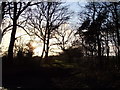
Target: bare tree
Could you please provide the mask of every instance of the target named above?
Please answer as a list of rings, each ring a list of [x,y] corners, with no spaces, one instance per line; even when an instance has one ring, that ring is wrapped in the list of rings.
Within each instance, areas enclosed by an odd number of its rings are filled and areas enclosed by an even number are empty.
[[[8,28],[12,27],[12,29],[10,41],[8,52],[8,56],[11,61],[13,58],[13,51],[14,43],[16,38],[15,38],[17,27],[18,26],[19,26],[17,22],[22,13],[26,10],[27,7],[38,4],[39,3],[35,3],[27,2],[28,3],[22,2],[6,2],[7,6],[5,9],[7,16],[9,16],[9,19],[13,20],[12,21],[12,25],[11,25],[6,29],[2,31],[5,32]]]
[[[32,32],[43,41],[43,49],[42,53],[41,58],[45,55],[46,59],[48,56],[50,45],[50,39],[52,39],[52,33],[53,31],[58,29],[60,25],[66,23],[66,21],[68,21],[70,17],[71,13],[69,12],[68,11],[68,7],[66,6],[61,2],[41,2],[41,4],[40,4],[35,7],[34,7],[33,11],[32,8],[30,12],[30,10],[29,9],[28,13],[29,11],[28,16],[32,16],[31,17],[28,22],[28,24],[30,25],[26,26],[30,28],[28,29],[33,28],[34,28]],[[31,12],[31,14],[29,13]]]
[[[119,18],[119,12],[118,12],[120,8],[120,3],[119,5],[120,2],[113,2],[115,3],[110,3],[112,4],[110,10],[111,8],[111,11],[113,19],[115,25],[115,29],[117,38],[117,43],[118,55],[117,55],[119,58],[120,54],[120,31],[119,33],[120,26],[119,28],[120,22],[120,18],[119,20],[120,16]]]
[[[59,29],[54,31],[52,37],[53,35],[53,39],[55,39],[55,42],[52,43],[51,46],[53,45],[58,47],[59,49],[63,51],[70,47],[72,47],[72,43],[73,43],[75,39],[74,35],[75,31],[71,28],[69,24],[66,23],[66,24],[61,25]]]
[[[0,6],[1,10],[0,15],[0,42],[1,44],[2,37],[1,24],[3,20],[5,13],[6,13],[5,8],[7,6],[6,2],[2,2]]]

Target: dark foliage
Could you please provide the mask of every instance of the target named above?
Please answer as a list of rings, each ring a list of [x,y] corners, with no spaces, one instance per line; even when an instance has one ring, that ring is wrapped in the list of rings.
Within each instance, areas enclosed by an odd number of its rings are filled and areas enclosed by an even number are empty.
[[[64,50],[60,55],[61,59],[64,59],[62,60],[66,59],[67,62],[75,62],[73,60],[74,58],[78,58],[83,57],[83,52],[81,48],[82,47],[77,48],[73,48],[71,47],[69,48]]]
[[[3,57],[3,87],[7,88],[11,90],[11,88],[78,88],[76,89],[85,88],[120,88],[120,78],[119,67],[117,64],[117,59],[114,57],[110,57],[108,62],[106,57],[101,58],[103,61],[103,69],[99,69],[97,63],[99,63],[96,57],[85,57],[81,58],[81,62],[73,63],[70,64],[62,62],[61,64],[65,64],[58,67],[49,66],[45,66],[45,64],[40,66],[39,62],[40,58],[38,57],[32,57],[34,58],[26,57],[22,57],[21,59],[17,57],[13,59],[14,63],[11,64],[7,62],[7,58],[5,57]],[[51,57],[55,59],[59,59],[61,57],[53,57],[55,56]],[[55,61],[51,59],[51,61],[50,62],[54,64]],[[71,65],[69,68],[68,65]]]

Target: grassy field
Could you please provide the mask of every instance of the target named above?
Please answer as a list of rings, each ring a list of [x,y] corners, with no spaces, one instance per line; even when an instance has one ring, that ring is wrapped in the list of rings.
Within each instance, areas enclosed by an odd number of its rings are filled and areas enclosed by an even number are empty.
[[[69,62],[68,60],[60,60],[57,58],[53,58],[49,60],[49,61],[45,63],[41,63],[40,58],[38,57],[32,58],[26,57],[22,57],[24,58],[15,58],[11,64],[7,62],[8,59],[3,58],[3,87],[13,90],[10,88],[79,88],[120,88],[120,71],[119,67],[115,58],[110,58],[109,61],[104,58],[100,59],[102,60],[102,63],[99,63],[97,59],[89,57],[81,58],[74,59],[73,62]]]

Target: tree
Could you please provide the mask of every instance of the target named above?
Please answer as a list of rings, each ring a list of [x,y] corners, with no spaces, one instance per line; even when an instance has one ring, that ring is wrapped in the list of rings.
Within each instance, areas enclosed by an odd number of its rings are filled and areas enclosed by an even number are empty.
[[[31,29],[34,34],[35,35],[40,38],[41,41],[42,39],[43,45],[43,49],[41,57],[42,59],[44,55],[47,59],[48,55],[50,46],[50,39],[52,39],[52,32],[55,32],[53,31],[58,29],[60,25],[66,23],[69,19],[71,14],[72,13],[68,12],[68,7],[66,6],[61,2],[41,2],[41,4],[40,4],[35,7],[34,8],[33,10],[31,9],[28,10],[28,13],[27,13],[30,18],[29,17],[28,26],[26,26],[30,29],[31,27]]]
[[[70,26],[70,25],[66,23],[66,24],[61,25],[58,29],[59,30],[56,30],[54,31],[52,37],[53,35],[53,39],[56,39],[53,41],[56,41],[52,43],[51,46],[54,45],[52,46],[56,46],[63,51],[72,46],[72,44],[75,39],[74,35],[74,31]]]
[[[111,8],[112,7],[111,13],[112,13],[113,20],[115,23],[115,30],[116,28],[115,32],[116,30],[117,40],[117,44],[118,54],[118,58],[120,55],[120,37],[119,33],[120,35],[119,28],[120,30],[119,24],[120,26],[120,19],[119,21],[120,16],[119,18],[119,14],[118,10],[120,9],[120,5],[119,4],[120,2],[115,2],[110,4],[112,4]]]
[[[12,25],[9,27],[12,27],[12,29],[10,41],[8,52],[8,57],[10,61],[13,59],[13,50],[15,39],[16,32],[17,28],[17,26],[19,26],[17,23],[18,20],[21,14],[25,11],[28,6],[30,6],[38,4],[39,3],[35,3],[27,2],[28,3],[22,2],[6,2],[7,6],[5,9],[7,9],[7,13],[12,21]]]
[[[119,41],[120,43],[119,38],[120,38],[119,31],[119,20],[120,22],[119,18],[120,18],[118,14],[119,14],[120,4],[119,5],[120,2],[107,2],[109,3],[104,3],[105,7],[107,7],[107,11],[108,9],[109,11],[108,19],[106,20],[106,24],[104,24],[104,30],[106,34],[107,42],[106,42],[106,46],[109,47],[109,46],[107,45],[109,41],[110,42],[113,44],[113,48],[114,47],[117,49],[115,50],[116,56],[120,57],[119,56]],[[108,55],[108,49],[107,51],[107,57]]]
[[[85,41],[85,45],[86,44],[90,45],[87,47],[90,47],[90,49],[88,49],[92,54],[93,56],[93,51],[97,52],[96,51],[95,47],[96,49],[97,47],[97,51],[99,58],[102,54],[101,55],[102,51],[102,45],[101,47],[102,43],[102,35],[101,30],[103,29],[102,26],[104,23],[107,17],[107,13],[108,13],[107,9],[103,6],[103,3],[99,3],[93,2],[89,3],[87,6],[86,4],[86,9],[87,9],[89,10],[83,13],[84,14],[86,15],[85,19],[86,17],[85,22],[84,20],[80,28],[79,29],[79,33],[82,33],[83,36]],[[83,30],[87,29],[86,30],[86,31]]]
[[[1,10],[0,17],[0,26],[1,28],[1,24],[4,17],[6,11],[5,10],[6,5],[7,6],[6,2],[2,2],[0,6]],[[1,44],[2,36],[2,32],[0,28],[0,42]]]

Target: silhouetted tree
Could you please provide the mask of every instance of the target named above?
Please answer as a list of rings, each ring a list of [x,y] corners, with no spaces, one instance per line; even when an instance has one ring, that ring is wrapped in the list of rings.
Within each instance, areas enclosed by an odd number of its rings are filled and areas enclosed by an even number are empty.
[[[12,24],[13,22],[12,27],[12,29],[10,41],[8,52],[8,56],[11,61],[13,58],[13,50],[15,39],[16,32],[17,28],[18,24],[17,26],[17,21],[20,16],[25,10],[28,6],[31,6],[36,4],[38,3],[34,3],[34,4],[30,2],[24,3],[26,2],[6,2],[7,6],[6,9],[8,9],[7,13],[9,14],[10,19],[12,19]]]
[[[54,30],[53,34],[52,35],[52,36],[55,41],[55,42],[52,43],[51,46],[53,45],[58,47],[60,49],[64,51],[66,49],[72,46],[72,43],[75,39],[74,35],[74,31],[69,24],[66,23],[66,24],[61,25],[58,30]],[[54,49],[54,48],[53,47],[53,49]]]
[[[104,9],[102,3],[91,2],[91,4],[90,2],[87,6],[86,4],[86,9],[88,9],[88,13],[87,10],[85,14],[88,16],[86,16],[87,18],[82,24],[80,28],[79,29],[79,33],[82,33],[83,36],[85,41],[85,44],[88,44],[89,49],[88,49],[92,54],[93,55],[94,50],[96,53],[96,49],[94,48],[97,48],[98,55],[99,57],[103,54],[100,53],[102,53],[101,49],[102,50],[101,46],[102,42],[102,34],[101,36],[102,25],[105,21],[107,17],[107,10],[104,6]],[[83,30],[86,29],[86,31]]]
[[[6,12],[5,9],[6,5],[7,6],[6,2],[2,2],[0,6],[1,10],[0,8],[1,11],[0,16],[0,44],[2,39],[2,34],[1,27],[2,21]]]
[[[116,34],[117,40],[117,44],[118,54],[117,54],[119,58],[120,54],[120,31],[119,33],[120,26],[119,28],[120,24],[120,18],[119,20],[120,16],[119,15],[120,11],[119,13],[120,6],[120,2],[114,2],[109,4],[112,4],[110,10],[111,8],[112,18],[114,22]]]
[[[41,4],[36,6],[32,11],[32,9],[30,10],[29,8],[28,12],[28,16],[31,17],[28,22],[29,22],[28,25],[29,23],[28,27],[30,28],[31,26],[31,31],[33,27],[33,31],[32,32],[43,41],[43,49],[42,53],[41,58],[45,55],[46,59],[48,56],[50,46],[50,42],[49,42],[52,37],[52,33],[55,29],[56,31],[60,25],[65,23],[70,17],[70,13],[68,11],[68,7],[62,4],[64,3],[61,2],[41,2]]]
[[[81,47],[70,47],[66,49],[61,53],[60,52],[60,56],[64,58],[61,59],[64,59],[71,63],[72,62],[74,62],[74,58],[80,59],[83,55],[83,52]]]

